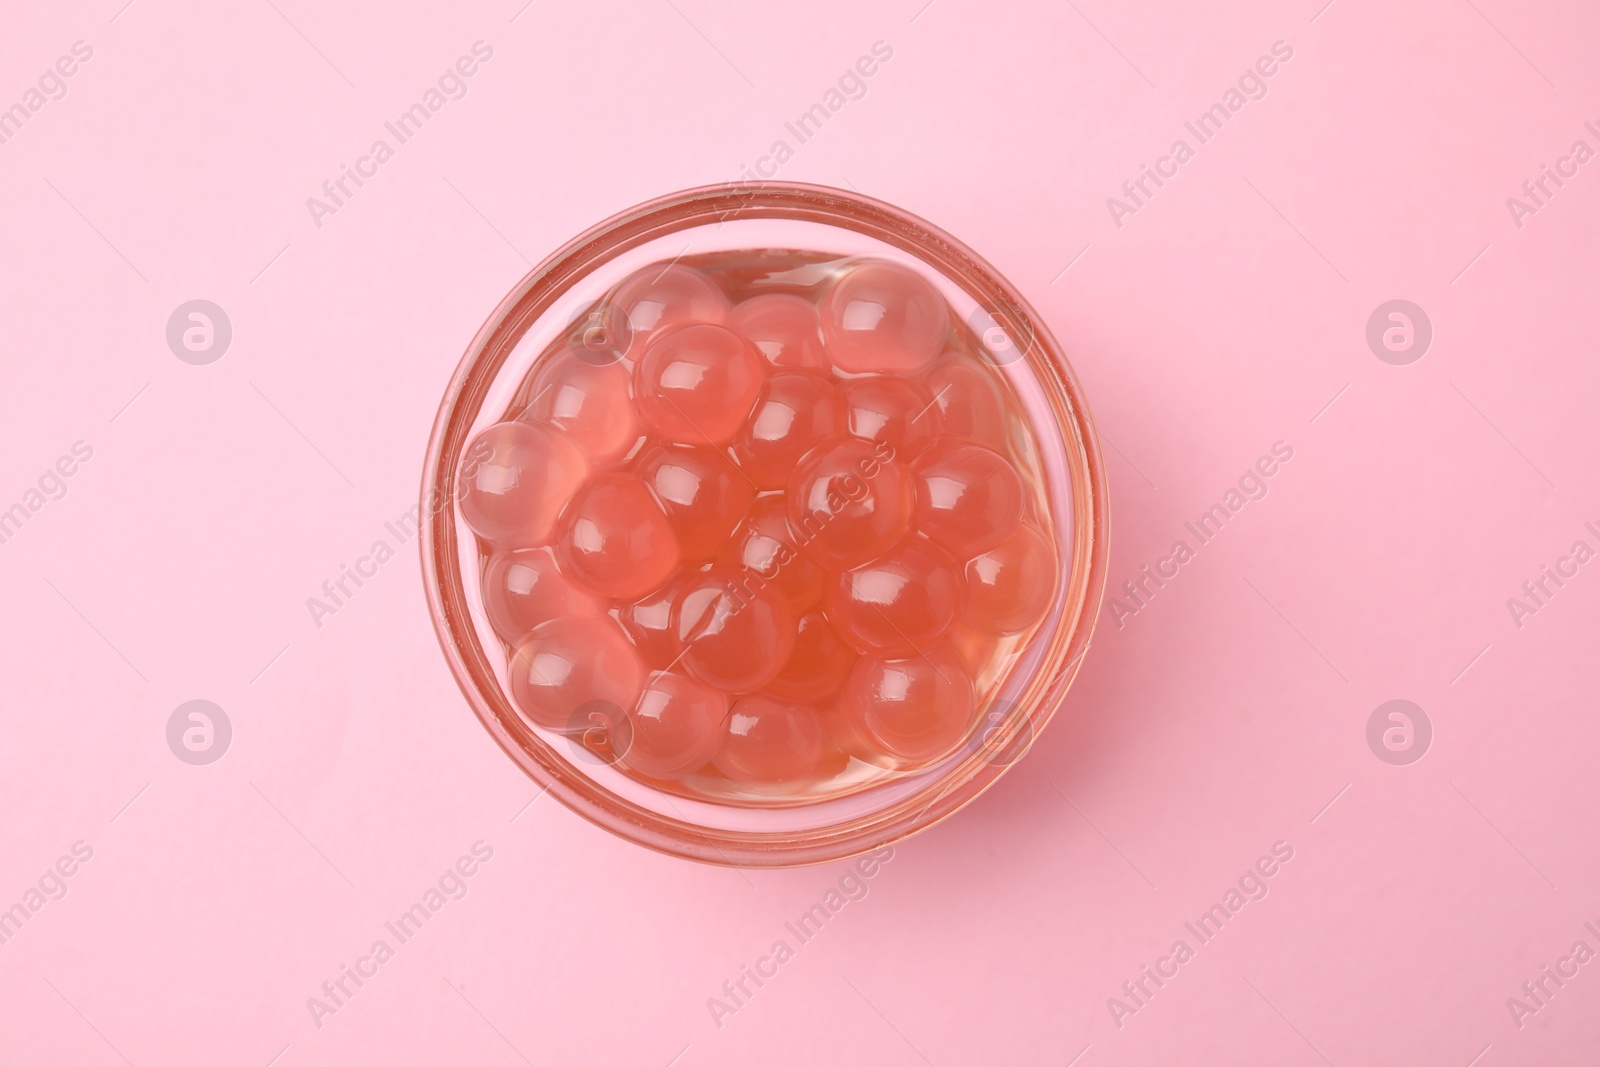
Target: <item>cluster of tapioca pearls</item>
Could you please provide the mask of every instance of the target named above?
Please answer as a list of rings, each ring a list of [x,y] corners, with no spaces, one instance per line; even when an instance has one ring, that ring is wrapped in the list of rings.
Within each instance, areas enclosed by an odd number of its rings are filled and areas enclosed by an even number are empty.
[[[469,445],[461,469],[461,513],[487,546],[482,588],[488,620],[511,650],[508,688],[522,714],[541,727],[590,737],[600,731],[623,768],[657,780],[715,773],[741,786],[811,782],[842,769],[850,755],[887,769],[923,766],[952,752],[974,727],[976,683],[999,637],[1033,627],[1054,595],[1058,566],[1008,444],[1013,418],[996,380],[953,332],[948,305],[928,281],[895,263],[864,259],[842,266],[816,299],[793,292],[764,292],[733,303],[711,274],[683,265],[653,265],[620,284],[590,315],[590,329],[544,354],[522,394],[529,399]]]

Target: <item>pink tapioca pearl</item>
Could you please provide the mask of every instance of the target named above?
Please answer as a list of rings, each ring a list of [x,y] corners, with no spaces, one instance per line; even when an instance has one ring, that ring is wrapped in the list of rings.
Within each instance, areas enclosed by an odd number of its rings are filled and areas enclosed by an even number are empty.
[[[821,603],[826,577],[822,568],[797,550],[795,537],[788,520],[785,499],[780,496],[768,496],[757,499],[734,534],[725,544],[718,557],[718,566],[725,570],[745,571],[779,589],[786,597],[797,614]]]
[[[638,598],[666,581],[681,560],[677,539],[667,517],[643,483],[631,474],[613,474],[593,479],[576,495],[563,517],[557,552],[565,572],[585,588],[602,596],[620,599]]]
[[[719,748],[722,738],[722,726],[730,707],[724,695],[681,673],[656,672],[648,678],[630,717],[632,722],[631,743],[619,762],[640,774],[658,778],[681,777],[707,764]]]
[[[849,566],[872,558],[894,545],[909,530],[914,507],[913,485],[907,468],[896,460],[884,458],[887,448],[857,439],[847,439],[811,453],[795,472],[788,488],[788,517],[802,550],[834,566]]]
[[[1023,512],[1023,486],[1012,464],[1000,454],[975,443],[958,441],[943,443],[923,455],[912,467],[916,486],[916,521],[920,531],[962,559],[993,548],[1016,530]]]
[[[769,377],[749,419],[734,440],[732,451],[742,470],[763,490],[784,489],[798,462],[818,443],[835,437],[842,428],[840,396],[833,384],[820,376],[806,373],[777,373]]]
[[[926,379],[927,387],[935,398],[941,417],[942,435],[946,438],[962,438],[972,440],[1003,453],[1008,449],[1007,419],[1004,404],[992,378],[968,356],[951,353]]]
[[[822,612],[811,612],[801,617],[797,624],[793,651],[781,670],[766,687],[766,693],[784,698],[813,703],[833,695],[843,684],[857,656],[856,651],[843,641]]]
[[[975,725],[975,696],[972,681],[956,657],[936,654],[931,657],[917,655],[901,658],[866,657],[857,662],[846,683],[840,705],[844,712],[879,751],[897,760],[902,768],[929,764],[954,752]]]
[[[794,647],[795,617],[784,596],[775,588],[728,573],[712,571],[688,580],[673,612],[676,635],[684,650],[680,662],[689,673],[708,685],[728,693],[751,692],[767,684],[780,671]]]
[[[593,364],[568,348],[546,359],[533,376],[531,402],[520,419],[531,422],[545,421],[562,429],[595,465],[606,465],[620,459],[634,447],[642,432],[640,420],[630,394],[630,375],[620,363]]]
[[[964,582],[957,564],[944,550],[924,538],[914,537],[866,564],[836,575],[825,594],[825,607],[833,625],[845,639],[864,653],[906,655],[931,649],[948,630],[961,608]]]
[[[639,456],[638,474],[657,499],[676,533],[684,560],[695,561],[710,560],[720,551],[748,509],[757,492],[753,483],[722,453],[714,449],[694,446],[652,444]]]
[[[626,637],[612,620],[603,616],[580,616],[544,624],[533,631],[517,648],[508,666],[509,686],[514,702],[529,719],[541,727],[567,732],[581,732],[596,724],[591,712],[599,712],[602,719],[614,723],[636,702],[643,679],[643,667]]]
[[[514,421],[498,423],[486,429],[468,446],[461,462],[458,501],[463,518],[477,534],[505,548],[545,544],[559,515],[587,475],[588,465],[575,443],[551,427]]]
[[[491,624],[502,639],[514,645],[539,625],[571,616],[598,614],[602,609],[601,601],[574,585],[560,570],[552,553],[546,548],[493,553],[483,573],[482,592],[485,610]]]
[[[677,638],[673,614],[677,599],[687,580],[679,575],[641,599],[618,608],[618,619],[645,663],[659,670],[666,670],[677,662],[682,647]]]
[[[807,705],[758,695],[743,698],[733,705],[713,764],[728,780],[743,784],[779,784],[800,782],[818,776],[828,749],[826,732],[816,711]]]
[[[635,399],[648,427],[658,436],[670,441],[694,445],[726,445],[737,435],[758,396],[766,372],[762,360],[743,338],[722,326],[701,323],[674,328],[650,342],[635,371]]]
[[[921,370],[939,354],[948,332],[948,309],[945,301],[931,283],[910,269],[885,261],[868,259],[848,269],[821,298],[819,310],[827,350],[836,368],[852,373],[905,373]]]
[[[1038,531],[1023,524],[997,545],[969,560],[966,565],[967,599],[962,618],[969,624],[981,630],[1004,632],[1022,631],[1040,620],[1055,594],[1058,572],[1057,553]]]
[[[772,367],[826,373],[830,368],[821,340],[817,308],[810,300],[791,294],[767,294],[750,298],[736,305],[732,310],[731,325],[755,347]]]
[[[636,360],[654,337],[670,328],[691,323],[727,323],[731,306],[725,294],[711,278],[697,269],[680,264],[667,265],[654,264],[640,270],[620,284],[614,291],[608,302],[623,312],[632,338],[627,354]]]
[[[850,435],[893,448],[894,457],[907,462],[921,453],[941,435],[941,414],[932,392],[915,379],[886,376],[873,376],[846,381],[842,386],[846,428]]]

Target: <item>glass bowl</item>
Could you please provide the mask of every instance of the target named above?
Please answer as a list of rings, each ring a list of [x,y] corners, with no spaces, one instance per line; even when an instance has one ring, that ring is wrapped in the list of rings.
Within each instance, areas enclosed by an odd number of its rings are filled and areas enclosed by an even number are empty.
[[[1058,707],[1089,645],[1105,582],[1108,526],[1106,482],[1095,430],[1079,384],[1054,338],[1016,288],[976,254],[934,226],[889,204],[837,189],[795,183],[708,186],[680,192],[631,208],[579,235],[529,273],[497,307],[471,342],[444,395],[428,449],[423,480],[420,550],[432,622],[453,675],[484,728],[529,777],[570,809],[619,836],[665,853],[714,864],[748,867],[782,867],[826,862],[866,852],[933,825],[976,798],[1027,752]],[[938,289],[1013,391],[1037,446],[1040,487],[1052,524],[1061,577],[1043,621],[992,685],[975,729],[958,751],[928,767],[884,778],[868,776],[858,788],[819,798],[800,796],[787,803],[748,804],[699,798],[633,778],[571,738],[528,723],[508,697],[506,655],[486,617],[481,593],[479,546],[458,508],[457,477],[466,444],[516,402],[532,367],[552,344],[597,325],[583,316],[617,282],[645,265],[716,253],[768,249],[838,258],[866,256],[890,260],[918,271]]]

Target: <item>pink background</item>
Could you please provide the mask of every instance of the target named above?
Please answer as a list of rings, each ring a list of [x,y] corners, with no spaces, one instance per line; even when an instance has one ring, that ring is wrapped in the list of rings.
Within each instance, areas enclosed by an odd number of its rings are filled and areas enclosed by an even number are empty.
[[[1479,0],[1175,3],[822,2],[785,7],[705,1],[421,5],[101,0],[9,6],[0,40],[0,106],[9,106],[80,39],[94,55],[0,150],[5,376],[0,396],[0,509],[17,502],[80,439],[94,454],[0,551],[6,734],[0,753],[0,908],[18,901],[79,840],[94,854],[0,951],[0,1061],[25,1064],[673,1063],[1104,1064],[1563,1064],[1592,1062],[1600,1037],[1600,962],[1587,965],[1519,1028],[1505,1002],[1600,923],[1595,639],[1600,568],[1587,565],[1519,628],[1505,602],[1600,522],[1594,313],[1600,162],[1591,162],[1519,229],[1505,203],[1600,121],[1592,5]],[[582,228],[644,198],[735,177],[881,39],[894,54],[779,176],[855,188],[923,215],[972,245],[1023,288],[1071,353],[1104,433],[1114,513],[1113,589],[1156,560],[1278,440],[1295,458],[1122,629],[1106,610],[1080,680],[1029,758],[975,806],[897,849],[869,887],[719,1028],[706,1005],[837,883],[846,866],[747,873],[672,860],[615,840],[537,792],[492,744],[459,697],[429,629],[413,541],[319,630],[305,602],[410,507],[441,389],[483,317],[531,266]],[[468,887],[319,1028],[305,1004],[480,839],[494,850]],[[305,203],[480,39],[494,58],[337,213],[314,225]],[[1120,229],[1105,203],[1281,39],[1294,57]],[[1114,1021],[1106,1001],[1157,959],[1278,840],[1295,857],[1136,1014]],[[1436,336],[1420,362],[1393,367],[1366,346],[1367,316],[1396,297],[1425,308]],[[190,767],[164,740],[172,709],[197,697],[225,708],[235,734],[224,759]],[[224,307],[233,346],[207,367],[179,362],[163,335],[172,309],[195,297]],[[1368,750],[1368,716],[1397,697],[1422,706],[1436,734],[1425,759],[1393,767]]]

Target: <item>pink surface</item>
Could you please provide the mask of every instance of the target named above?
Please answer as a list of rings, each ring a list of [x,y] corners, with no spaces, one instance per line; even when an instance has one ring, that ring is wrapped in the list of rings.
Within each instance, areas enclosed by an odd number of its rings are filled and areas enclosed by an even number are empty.
[[[0,906],[40,904],[0,948],[4,1063],[477,1063],[1540,1064],[1589,1062],[1600,1036],[1600,785],[1594,705],[1600,511],[1593,316],[1600,163],[1569,158],[1575,141],[1600,150],[1595,10],[1574,0],[1161,4],[814,3],[790,8],[722,3],[392,5],[112,0],[85,5],[12,5],[0,44],[0,107],[19,100],[80,40],[93,50],[0,147],[6,372],[0,399],[0,507],[39,505],[0,547],[7,727],[0,753]],[[674,861],[617,841],[535,792],[474,721],[445,669],[425,613],[414,542],[390,528],[412,505],[439,392],[482,319],[530,266],[586,225],[658,193],[772,168],[782,138],[781,177],[854,187],[923,215],[971,244],[1022,287],[1072,354],[1103,430],[1113,491],[1112,588],[1160,566],[1172,576],[1132,615],[1107,607],[1079,683],[1028,759],[981,801],[857,880],[848,866],[751,873]],[[174,308],[199,298],[226,309],[233,342],[208,366],[176,359],[164,332]],[[1426,309],[1432,347],[1409,366],[1379,360],[1365,339],[1369,315],[1395,298]],[[196,698],[224,708],[233,732],[224,758],[196,767],[168,749],[168,718]],[[1433,728],[1426,758],[1396,766],[1369,749],[1368,718],[1395,698],[1421,706]],[[1227,122],[1203,145],[1187,128],[1281,40],[1293,50]],[[808,141],[787,128],[881,40],[892,52]],[[473,72],[403,144],[386,129],[462,58]],[[734,1013],[707,1008],[782,940],[793,952]],[[334,1013],[314,1017],[307,1000],[356,964],[377,971]],[[306,206],[344,164],[372,174],[335,213]],[[1130,213],[1106,204],[1144,165],[1175,171]],[[348,563],[373,575],[332,613],[307,607]],[[442,884],[438,911],[404,943],[385,927]],[[1205,943],[1186,928],[1237,885],[1239,910]],[[1545,165],[1577,172],[1539,206],[1521,191]],[[786,927],[817,903],[840,908],[807,942]],[[1204,544],[1186,527],[1217,503],[1239,507]],[[1534,602],[1521,589],[1547,564],[1570,575]],[[1293,452],[1269,477],[1244,477],[1279,441]],[[1131,999],[1146,964],[1177,974]],[[380,938],[393,958],[360,964]]]

